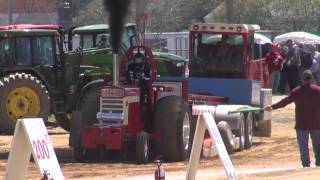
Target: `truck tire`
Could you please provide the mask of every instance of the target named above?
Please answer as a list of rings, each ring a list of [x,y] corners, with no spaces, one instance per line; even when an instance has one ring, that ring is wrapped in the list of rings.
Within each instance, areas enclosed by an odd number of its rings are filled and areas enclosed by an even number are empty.
[[[243,113],[241,113],[240,124],[239,128],[236,132],[236,137],[240,138],[239,139],[239,149],[237,150],[242,151],[244,149],[245,141],[245,117]]]
[[[264,121],[259,121],[257,122],[257,126],[256,130],[257,129],[254,133],[255,136],[266,137],[271,137],[271,133],[272,127],[271,120],[262,120]]]
[[[253,115],[250,111],[246,116],[245,124],[244,135],[245,139],[244,148],[247,149],[251,148],[252,144],[253,134]]]
[[[188,104],[180,97],[176,96],[168,96],[163,98],[158,101],[155,108],[154,119],[154,129],[156,133],[160,135],[160,140],[155,141],[156,152],[161,155],[163,155],[164,160],[173,161],[178,161],[185,160],[190,154],[192,143],[192,139],[193,125],[189,108]]]
[[[22,118],[36,118],[34,117],[42,118],[45,123],[48,121],[48,118],[50,106],[50,99],[45,85],[37,78],[29,74],[21,73],[14,73],[16,74],[11,74],[4,77],[0,80],[0,96],[0,131],[7,134],[13,134],[15,126],[17,119]]]
[[[226,122],[224,121],[220,121],[217,126],[219,130],[220,134],[225,146],[228,153],[229,154],[235,153],[234,152],[234,140],[230,125]]]
[[[136,159],[138,164],[144,164],[149,162],[150,156],[150,146],[149,137],[148,133],[144,132],[141,132],[137,135],[136,140]]]
[[[84,126],[89,126],[93,124],[98,122],[96,118],[96,115],[100,108],[99,93],[99,87],[97,86],[93,86],[85,92],[82,97],[79,103],[78,110],[82,114],[81,123],[81,127]]]

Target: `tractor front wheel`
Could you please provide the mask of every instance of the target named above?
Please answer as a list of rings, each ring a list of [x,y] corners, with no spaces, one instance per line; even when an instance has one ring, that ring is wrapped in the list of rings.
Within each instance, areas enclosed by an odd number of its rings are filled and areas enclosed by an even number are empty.
[[[29,74],[21,73],[16,73],[3,77],[0,81],[0,131],[1,131],[7,134],[13,134],[15,126],[17,119],[28,118],[33,118],[37,117],[43,119],[45,123],[47,122],[49,113],[50,105],[50,99],[45,85],[43,85],[41,81],[35,77]]]
[[[150,157],[150,146],[148,133],[144,132],[140,132],[137,136],[136,141],[136,159],[139,164],[141,163],[144,164],[148,162]]]

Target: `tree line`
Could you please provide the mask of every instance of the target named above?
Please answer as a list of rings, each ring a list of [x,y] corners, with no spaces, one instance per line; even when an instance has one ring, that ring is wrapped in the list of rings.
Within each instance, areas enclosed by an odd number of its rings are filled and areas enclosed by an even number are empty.
[[[233,23],[259,24],[262,30],[263,29],[289,31],[305,31],[315,33],[319,33],[320,29],[320,0],[237,0],[233,0]],[[226,2],[229,0],[150,0],[146,6],[150,17],[147,30],[153,32],[180,31],[186,30],[191,22],[203,22],[206,15],[210,14],[210,21],[215,22],[227,22]],[[107,14],[101,5],[103,0],[73,0],[73,21],[74,25],[79,25],[99,23],[103,23],[107,22]],[[135,22],[135,9],[134,2],[140,0],[135,0],[132,4],[127,21],[130,22]]]

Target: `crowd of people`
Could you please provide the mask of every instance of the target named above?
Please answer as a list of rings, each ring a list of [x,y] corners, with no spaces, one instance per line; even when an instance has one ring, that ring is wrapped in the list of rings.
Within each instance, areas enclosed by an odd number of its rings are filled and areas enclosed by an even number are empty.
[[[297,44],[290,39],[286,41],[286,45],[281,48],[275,44],[269,44],[268,47],[269,50],[265,58],[267,63],[270,76],[269,81],[269,86],[274,94],[286,94],[298,86],[302,84],[302,72],[308,69],[312,72],[315,82],[320,86],[320,53],[316,49],[316,45],[312,44],[305,46],[301,44]]]
[[[316,45],[312,44],[308,45],[306,49],[302,45],[298,45],[289,39],[282,50],[275,44],[269,46],[269,51],[265,58],[270,75],[269,87],[272,88],[273,93],[289,94],[278,102],[274,104],[264,107],[264,111],[269,111],[282,108],[291,103],[295,103],[295,127],[301,162],[303,167],[310,167],[311,162],[309,152],[309,136],[311,137],[311,141],[315,158],[315,166],[320,166],[320,106],[320,85],[320,72],[320,53],[316,51]]]

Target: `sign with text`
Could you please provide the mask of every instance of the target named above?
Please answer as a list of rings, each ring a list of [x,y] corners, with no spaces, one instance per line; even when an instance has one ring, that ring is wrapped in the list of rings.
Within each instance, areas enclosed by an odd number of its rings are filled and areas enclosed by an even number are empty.
[[[230,158],[228,154],[224,144],[217,126],[213,117],[211,113],[201,113],[198,117],[196,129],[194,136],[193,144],[189,161],[188,170],[186,178],[186,180],[194,180],[195,178],[200,158],[201,150],[203,142],[205,131],[207,128],[208,130],[210,135],[213,143],[213,145],[215,145],[218,152],[219,157],[222,162],[223,163],[226,174],[229,180],[236,180],[238,179],[234,169]]]
[[[16,124],[14,135],[11,146],[6,173],[6,180],[19,180],[26,179],[26,172],[28,167],[29,161],[31,154],[32,154],[35,162],[40,172],[40,176],[43,177],[44,176],[51,180],[63,180],[64,178],[62,173],[54,151],[53,145],[50,139],[45,126],[42,119],[38,118],[29,118],[27,119],[19,119]]]

